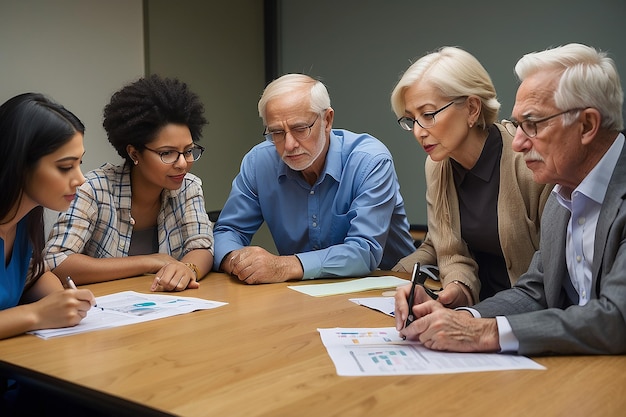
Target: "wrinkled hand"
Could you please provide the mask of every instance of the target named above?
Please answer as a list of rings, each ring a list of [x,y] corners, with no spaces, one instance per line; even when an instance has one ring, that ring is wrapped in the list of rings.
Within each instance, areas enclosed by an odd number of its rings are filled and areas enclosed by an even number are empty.
[[[30,304],[34,310],[35,318],[35,323],[33,330],[53,328],[69,327],[77,325],[82,319],[86,317],[88,312],[96,302],[94,295],[90,290],[84,289],[70,290],[65,290],[55,291],[35,302]]]
[[[151,287],[151,291],[182,291],[186,289],[195,289],[199,288],[199,284],[196,280],[195,272],[182,262],[175,261],[165,265],[157,271]]]
[[[253,284],[283,282],[295,277],[290,273],[296,265],[301,269],[300,263],[295,256],[278,256],[270,253],[262,248],[254,246],[249,246],[230,252],[225,270],[247,284]]]
[[[496,352],[500,350],[496,319],[476,319],[467,310],[452,310],[445,307],[440,303],[432,300],[414,306],[413,310],[416,319],[409,327],[400,329],[400,335],[410,340],[418,340],[426,347],[434,350],[464,352]]]

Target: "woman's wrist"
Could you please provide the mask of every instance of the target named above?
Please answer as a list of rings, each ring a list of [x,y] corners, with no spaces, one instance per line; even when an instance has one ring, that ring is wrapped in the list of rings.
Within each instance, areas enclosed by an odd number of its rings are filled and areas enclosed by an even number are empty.
[[[194,272],[195,278],[196,281],[200,281],[201,277],[200,276],[198,267],[195,264],[191,263],[184,263],[186,266]]]
[[[474,304],[473,299],[472,293],[471,289],[469,285],[463,282],[458,280],[455,280],[451,283],[458,285],[465,296],[465,297],[467,301],[467,305],[469,306]]]

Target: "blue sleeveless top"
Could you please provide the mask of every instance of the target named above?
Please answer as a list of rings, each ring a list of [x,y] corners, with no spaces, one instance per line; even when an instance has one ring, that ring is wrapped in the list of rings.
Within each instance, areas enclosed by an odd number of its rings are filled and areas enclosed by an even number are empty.
[[[24,290],[29,265],[32,254],[32,248],[27,235],[27,230],[26,217],[18,222],[10,263],[7,265],[4,253],[4,240],[0,237],[0,257],[1,261],[0,268],[0,310],[17,306]]]

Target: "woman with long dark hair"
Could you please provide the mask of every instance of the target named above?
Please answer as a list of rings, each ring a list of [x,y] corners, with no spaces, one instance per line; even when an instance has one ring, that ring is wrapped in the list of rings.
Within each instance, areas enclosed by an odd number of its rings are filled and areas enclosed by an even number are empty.
[[[75,189],[84,182],[80,166],[84,150],[83,143],[84,125],[74,114],[40,94],[26,93],[12,98],[0,106],[0,189],[2,193],[0,200],[0,255],[2,262],[0,269],[0,339],[13,336],[37,329],[73,326],[81,321],[95,302],[93,294],[88,290],[65,290],[59,278],[45,268],[42,255],[44,244],[43,206],[58,211],[66,210],[75,196]]]

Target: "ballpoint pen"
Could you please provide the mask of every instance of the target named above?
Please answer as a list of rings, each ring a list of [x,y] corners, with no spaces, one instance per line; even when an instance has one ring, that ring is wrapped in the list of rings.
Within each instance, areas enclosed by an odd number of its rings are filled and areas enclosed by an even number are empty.
[[[74,282],[69,275],[66,279],[68,285],[70,288],[71,289],[76,290],[77,288],[77,287]]]
[[[69,275],[66,279],[68,285],[70,288],[71,289],[76,290],[77,288],[77,287],[74,282]],[[101,308],[99,309],[104,310],[104,308],[100,307],[98,307],[97,303],[92,307]]]
[[[412,282],[411,289],[408,300],[409,312],[407,318],[405,322],[405,328],[409,326],[414,320],[414,315],[412,309],[414,303],[415,295],[415,290],[417,282],[418,274],[419,274],[420,262],[415,263],[412,274]]]

